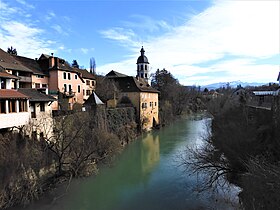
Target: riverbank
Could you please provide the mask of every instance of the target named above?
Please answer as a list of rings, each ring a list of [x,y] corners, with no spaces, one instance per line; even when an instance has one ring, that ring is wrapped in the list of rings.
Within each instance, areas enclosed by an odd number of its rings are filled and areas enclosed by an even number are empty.
[[[205,180],[206,187],[211,187],[219,185],[219,181],[224,179],[240,187],[239,200],[240,198],[241,208],[248,209],[279,209],[279,196],[280,188],[279,184],[280,170],[279,164],[280,158],[280,149],[279,142],[280,134],[279,101],[279,97],[275,97],[275,106],[272,110],[258,109],[246,106],[246,101],[242,103],[234,103],[229,99],[225,98],[225,100],[216,101],[212,105],[210,111],[213,115],[211,127],[211,132],[205,138],[206,145],[199,149],[193,151],[193,160],[189,162],[194,171],[202,173],[206,173]]]
[[[100,164],[108,164],[114,159],[115,155],[120,153],[124,146],[129,142],[136,138],[138,132],[135,120],[135,112],[133,108],[123,108],[125,109],[107,110],[100,110],[94,113],[76,113],[56,119],[54,126],[54,139],[41,139],[40,141],[28,138],[24,133],[6,133],[0,135],[0,169],[1,167],[0,176],[1,180],[0,191],[0,209],[6,209],[16,205],[25,206],[41,197],[43,193],[52,189],[59,183],[71,180],[74,177],[79,177],[88,176],[97,173]]]

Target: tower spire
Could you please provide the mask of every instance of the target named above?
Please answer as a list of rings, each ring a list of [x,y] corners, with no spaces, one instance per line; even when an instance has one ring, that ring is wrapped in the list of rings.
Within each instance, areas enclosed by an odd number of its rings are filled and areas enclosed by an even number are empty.
[[[138,57],[137,61],[136,65],[137,63],[137,77],[145,79],[148,83],[149,81],[149,65],[148,58],[144,55],[145,53],[145,49],[144,51],[143,45],[140,51],[141,55]]]

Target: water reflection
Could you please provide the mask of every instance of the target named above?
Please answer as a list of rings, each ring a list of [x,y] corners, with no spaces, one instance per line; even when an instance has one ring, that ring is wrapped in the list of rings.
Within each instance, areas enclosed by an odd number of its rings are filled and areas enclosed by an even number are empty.
[[[146,174],[152,171],[155,166],[159,163],[160,157],[160,145],[159,136],[157,135],[153,135],[150,133],[142,140],[141,153],[141,163],[142,173]]]

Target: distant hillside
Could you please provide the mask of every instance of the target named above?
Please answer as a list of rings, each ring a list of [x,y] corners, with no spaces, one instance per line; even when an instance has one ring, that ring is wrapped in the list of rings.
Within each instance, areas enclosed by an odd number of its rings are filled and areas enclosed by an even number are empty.
[[[233,88],[235,88],[239,85],[243,86],[241,87],[252,86],[259,86],[267,84],[268,83],[255,83],[257,82],[250,83],[239,81],[233,81],[231,82],[222,82],[210,84],[209,85],[201,86],[201,90],[202,89],[206,88],[210,90],[212,89],[216,89],[222,87],[227,87],[228,85]]]

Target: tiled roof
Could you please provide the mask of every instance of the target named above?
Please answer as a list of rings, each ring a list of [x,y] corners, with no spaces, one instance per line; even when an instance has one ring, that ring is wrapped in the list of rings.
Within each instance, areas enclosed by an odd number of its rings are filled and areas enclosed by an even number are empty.
[[[0,99],[28,99],[29,97],[24,94],[17,91],[18,90],[6,89],[0,89]]]
[[[13,75],[6,72],[1,72],[0,70],[0,78],[16,79],[20,79],[18,77]]]
[[[9,54],[1,49],[0,50],[0,67],[2,67],[4,69],[11,70],[15,70],[28,72],[32,72],[33,71],[23,65],[22,64],[22,63],[15,59],[14,56]]]
[[[111,71],[107,74],[106,73],[106,77],[110,78],[121,77],[128,77],[128,75],[123,74],[113,70]]]
[[[75,70],[79,73],[81,73],[82,77],[83,78],[87,79],[91,79],[94,80],[95,79],[94,75],[89,72],[85,69],[74,68],[74,70]]]
[[[45,75],[40,67],[40,66],[36,60],[30,58],[19,56],[14,56],[14,58],[20,62],[26,67],[30,69],[34,74],[41,75]]]
[[[49,95],[47,95],[38,91],[39,90],[28,88],[22,88],[18,89],[19,92],[23,94],[28,96],[29,97],[31,102],[43,102],[53,101],[57,100],[53,97]]]
[[[113,78],[116,83],[117,81],[117,83],[119,87],[122,92],[148,92],[159,93],[159,91],[151,87],[144,79],[138,78],[138,79],[134,77],[130,76],[126,76],[128,77],[119,77]]]

